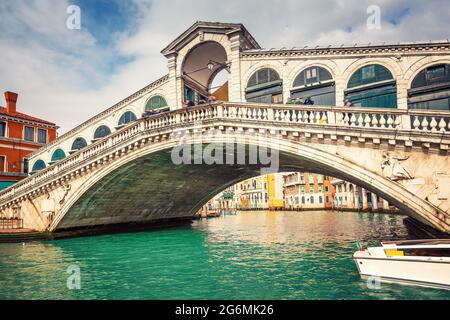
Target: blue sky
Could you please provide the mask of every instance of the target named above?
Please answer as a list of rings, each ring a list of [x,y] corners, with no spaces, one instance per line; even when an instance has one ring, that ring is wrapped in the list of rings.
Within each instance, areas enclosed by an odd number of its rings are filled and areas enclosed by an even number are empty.
[[[100,67],[105,74],[114,74],[120,66],[132,62],[134,58],[132,55],[122,55],[116,50],[115,46],[118,34],[123,34],[127,36],[132,36],[136,31],[138,26],[137,22],[139,15],[139,7],[134,1],[114,0],[74,0],[69,2],[80,7],[82,16],[82,31],[90,33],[95,40],[97,46],[113,53]]]
[[[114,0],[73,0],[72,4],[79,6],[83,15],[82,20],[82,28],[91,33],[98,42],[98,46],[109,47],[113,47],[115,43],[115,39],[114,35],[118,33],[124,33],[130,35],[136,32],[138,26],[137,19],[139,16],[139,8],[134,1]]]
[[[447,0],[320,0],[314,1],[296,0],[78,0],[1,0],[0,5],[0,74],[1,91],[11,90],[19,93],[19,110],[54,121],[61,126],[61,134],[158,78],[167,72],[166,61],[160,52],[167,44],[197,20],[232,22],[242,22],[263,47],[272,47],[360,43],[389,42],[446,39],[450,37],[450,7]],[[81,30],[70,30],[66,28],[67,7],[74,4],[81,8]],[[378,5],[381,10],[381,30],[368,30],[367,25],[367,8],[371,5]]]

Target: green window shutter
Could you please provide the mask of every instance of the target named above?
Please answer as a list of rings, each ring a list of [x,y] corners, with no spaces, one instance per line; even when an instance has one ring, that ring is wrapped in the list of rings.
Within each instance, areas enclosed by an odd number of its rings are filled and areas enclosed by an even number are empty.
[[[63,150],[59,149],[57,149],[53,154],[51,160],[51,162],[54,162],[64,159],[66,156]]]
[[[352,88],[379,82],[394,79],[391,73],[386,67],[376,64],[365,66],[356,71],[351,77],[348,83],[347,88]]]
[[[148,102],[146,106],[146,111],[147,111],[164,108],[168,106],[166,100],[161,96],[153,96]]]

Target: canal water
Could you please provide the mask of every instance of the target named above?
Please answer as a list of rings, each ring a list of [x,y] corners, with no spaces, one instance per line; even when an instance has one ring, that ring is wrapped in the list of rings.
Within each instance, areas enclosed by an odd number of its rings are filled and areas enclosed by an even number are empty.
[[[369,289],[366,282],[361,280],[351,257],[357,241],[367,244],[378,245],[379,241],[410,238],[403,224],[403,216],[381,214],[320,212],[245,212],[237,215],[193,222],[192,226],[165,230],[69,239],[59,241],[0,245],[0,299],[450,299],[449,291],[382,283],[380,288]],[[80,269],[80,290],[67,289],[68,271]],[[68,284],[77,283],[72,276]]]

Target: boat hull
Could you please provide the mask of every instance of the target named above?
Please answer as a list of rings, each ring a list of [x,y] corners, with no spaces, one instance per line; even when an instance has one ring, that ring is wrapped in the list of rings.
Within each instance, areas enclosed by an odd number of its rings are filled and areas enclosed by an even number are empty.
[[[385,282],[398,283],[423,286],[450,290],[450,261],[439,261],[438,259],[422,260],[418,260],[411,258],[403,257],[399,258],[395,257],[383,258],[372,257],[367,253],[363,251],[354,253],[353,258],[357,266],[359,272],[362,278],[367,278],[376,279]]]

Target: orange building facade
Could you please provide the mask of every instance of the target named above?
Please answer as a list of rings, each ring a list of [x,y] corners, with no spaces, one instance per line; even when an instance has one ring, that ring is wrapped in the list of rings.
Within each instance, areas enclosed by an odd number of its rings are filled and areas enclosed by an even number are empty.
[[[334,188],[331,183],[332,179],[331,177],[313,173],[295,172],[296,173],[291,173],[284,176],[284,189],[285,207],[288,209],[297,209],[301,208],[308,209],[322,209],[320,208],[328,209],[332,208],[334,199]]]
[[[27,176],[30,170],[27,156],[32,152],[50,142],[56,139],[58,127],[54,123],[17,112],[17,104],[18,94],[11,92],[5,92],[6,107],[0,106],[0,190],[6,188]]]

